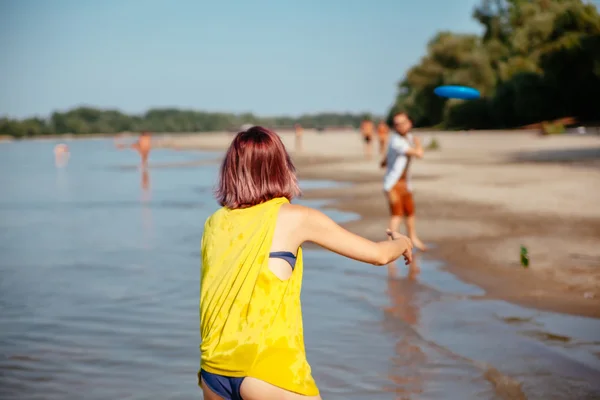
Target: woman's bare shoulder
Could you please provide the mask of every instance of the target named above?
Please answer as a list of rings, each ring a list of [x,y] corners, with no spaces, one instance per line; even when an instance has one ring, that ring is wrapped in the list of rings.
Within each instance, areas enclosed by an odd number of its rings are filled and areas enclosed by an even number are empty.
[[[280,215],[285,216],[283,217],[295,220],[301,220],[307,218],[313,217],[317,214],[321,213],[313,208],[301,205],[288,203],[290,204],[283,204],[280,211]]]
[[[280,213],[280,217],[286,224],[302,231],[311,231],[316,227],[324,226],[331,227],[331,224],[335,224],[326,214],[314,208],[296,204],[286,204],[282,206]]]

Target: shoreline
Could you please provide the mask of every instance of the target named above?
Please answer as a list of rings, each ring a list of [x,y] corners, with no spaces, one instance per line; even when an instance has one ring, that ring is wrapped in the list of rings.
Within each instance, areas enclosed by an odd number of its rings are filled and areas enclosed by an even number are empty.
[[[10,135],[0,135],[0,143],[27,141],[46,141],[65,140],[69,141],[78,140],[101,139],[112,139],[119,137],[129,139],[139,137],[139,132],[133,131],[125,131],[117,133],[83,133],[75,134],[71,133],[40,135],[21,137],[17,137]],[[518,135],[538,133],[539,129],[517,128],[503,130],[501,129],[492,129],[476,131],[468,131],[458,130],[452,131],[438,130],[431,128],[416,128],[412,131],[416,133],[427,132],[436,135],[448,135],[469,132],[477,132],[489,134],[499,134],[503,135],[510,134]],[[166,138],[189,138],[190,136],[215,135],[222,135],[225,133],[221,131],[187,132],[160,132],[150,132],[153,136],[157,137],[159,141],[164,142]],[[322,134],[334,134],[338,132],[344,132],[353,131],[358,132],[358,128],[341,130],[333,129],[325,129]],[[286,129],[278,129],[277,133],[293,133],[293,127]],[[317,129],[304,129],[305,133],[318,133]],[[238,131],[225,132],[233,137]],[[590,136],[595,134],[589,133]]]
[[[600,149],[600,137],[540,137],[533,135],[458,133],[418,132],[419,137],[436,137],[441,143],[441,150],[428,152],[425,159],[417,161],[412,173],[417,211],[417,230],[421,239],[431,247],[424,255],[444,262],[444,268],[466,282],[480,287],[487,293],[481,298],[498,299],[536,309],[589,317],[600,318],[600,207],[595,205],[600,196],[598,163],[585,157],[564,164],[561,159],[536,161],[519,160],[517,155],[582,147]],[[388,217],[388,208],[381,189],[382,172],[378,167],[379,155],[366,161],[357,132],[347,131],[333,134],[305,135],[305,145],[302,152],[293,151],[294,134],[280,134],[294,161],[300,179],[321,179],[350,183],[341,187],[312,189],[305,192],[302,198],[331,201],[324,207],[358,214],[360,218],[342,225],[372,240],[384,240]],[[156,146],[181,150],[225,150],[234,136],[230,133],[206,136],[167,136]],[[522,244],[529,248],[530,266],[527,270],[519,265],[519,251]]]
[[[453,238],[424,234],[424,230],[431,231],[436,223],[429,218],[424,218],[421,214],[434,209],[454,209],[453,219],[460,219],[478,208],[488,214],[491,209],[480,203],[460,204],[437,199],[425,202],[416,194],[415,199],[418,206],[417,217],[418,230],[421,238],[429,247],[429,251],[420,254],[425,258],[443,262],[442,270],[447,270],[466,283],[475,285],[485,291],[485,295],[476,298],[501,300],[534,309],[587,317],[600,318],[600,304],[598,297],[597,284],[579,286],[554,280],[547,276],[541,276],[534,271],[524,269],[519,264],[519,244],[515,243],[513,255],[508,263],[510,270],[500,263],[492,261],[484,254],[476,254],[468,248],[474,243],[465,243],[469,236],[480,236],[474,245],[478,247],[494,240],[493,234],[488,239],[484,232],[466,232]],[[352,195],[371,183],[363,180],[339,179],[327,174],[300,174],[301,179],[328,179],[351,184],[351,186],[333,189],[311,189],[304,194],[303,198],[309,200],[326,200],[330,202],[321,208],[350,212],[359,215],[359,219],[340,224],[353,232],[359,233],[371,240],[378,241],[385,239],[385,229],[388,217],[386,204],[381,194],[381,200],[374,198],[374,193],[361,193],[360,197]],[[521,214],[512,214],[499,211],[495,216],[495,222],[505,220],[507,224],[514,224],[516,219],[522,218]],[[379,211],[374,212],[365,210],[372,206],[374,201]],[[400,273],[406,275],[407,270],[403,265]],[[593,298],[586,298],[584,294],[592,292]],[[539,223],[539,219],[531,218],[530,223]],[[565,221],[556,221],[557,225]],[[600,221],[597,221],[598,226],[600,230]]]

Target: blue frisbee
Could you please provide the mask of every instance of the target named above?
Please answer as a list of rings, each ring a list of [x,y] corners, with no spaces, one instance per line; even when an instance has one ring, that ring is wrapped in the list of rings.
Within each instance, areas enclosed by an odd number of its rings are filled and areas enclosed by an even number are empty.
[[[467,100],[480,98],[480,94],[479,91],[473,88],[465,86],[451,85],[447,85],[443,86],[440,86],[434,89],[434,93],[439,96],[448,98],[463,99]]]

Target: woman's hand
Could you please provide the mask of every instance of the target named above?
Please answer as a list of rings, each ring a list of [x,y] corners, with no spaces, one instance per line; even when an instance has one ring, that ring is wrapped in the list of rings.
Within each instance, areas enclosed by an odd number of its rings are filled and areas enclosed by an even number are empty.
[[[409,265],[412,261],[412,250],[413,246],[412,242],[408,237],[401,234],[397,232],[393,232],[389,229],[387,229],[386,232],[390,240],[398,240],[403,241],[406,246],[405,250],[402,254],[405,260],[405,265]]]

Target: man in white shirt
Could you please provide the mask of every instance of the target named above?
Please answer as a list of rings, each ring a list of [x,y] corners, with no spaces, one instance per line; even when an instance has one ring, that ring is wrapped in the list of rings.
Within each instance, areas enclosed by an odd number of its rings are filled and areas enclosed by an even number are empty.
[[[390,136],[386,155],[381,164],[382,168],[387,167],[383,184],[383,188],[389,203],[391,216],[388,228],[393,232],[397,232],[403,217],[406,217],[407,236],[412,240],[414,246],[423,251],[426,250],[426,246],[421,242],[416,233],[415,226],[415,210],[410,177],[410,163],[415,158],[422,158],[424,153],[419,139],[411,134],[412,122],[406,113],[402,112],[393,116],[393,132]]]

